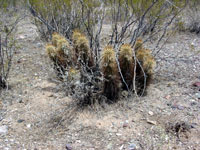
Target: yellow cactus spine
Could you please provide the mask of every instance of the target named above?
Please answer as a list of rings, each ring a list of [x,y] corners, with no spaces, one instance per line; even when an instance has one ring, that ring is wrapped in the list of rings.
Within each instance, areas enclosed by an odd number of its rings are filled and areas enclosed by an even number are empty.
[[[78,56],[79,60],[80,63],[86,65],[90,67],[93,66],[94,63],[92,58],[91,51],[89,46],[89,42],[86,36],[84,35],[80,35],[82,36],[79,36],[76,42],[76,48],[77,52],[76,52]]]
[[[71,50],[70,51],[70,46],[68,42],[65,38],[61,38],[57,40],[57,52],[63,55],[69,55],[69,54]]]
[[[78,38],[83,35],[82,34],[78,29],[75,29],[73,32],[72,37],[72,41],[75,46],[77,43]]]
[[[135,45],[134,46],[134,50],[136,51],[143,48],[143,43],[142,39],[138,38],[136,41]]]
[[[103,93],[107,98],[109,100],[116,100],[118,97],[120,86],[120,79],[118,71],[118,69],[116,61],[115,52],[112,46],[108,46],[103,49],[102,57],[101,68],[105,79],[104,84]]]
[[[55,60],[56,56],[56,50],[55,46],[51,44],[47,44],[46,47],[46,51],[48,55],[51,60]]]
[[[156,67],[156,62],[149,49],[145,49],[143,48],[136,51],[136,58],[138,59],[139,63],[137,64],[136,73],[136,79],[139,84],[139,88],[142,88],[138,90],[140,94],[142,92],[140,91],[144,89],[144,85],[148,86],[151,82],[153,77],[154,71],[155,65]],[[144,78],[144,74],[145,72],[145,76]]]
[[[140,49],[136,54],[137,59],[141,62],[142,65],[145,72],[149,74],[153,74],[155,66],[156,66],[156,62],[153,56],[152,55],[150,50],[148,49]]]
[[[126,83],[125,83],[122,81],[123,86],[122,87],[123,89],[127,89],[127,85],[129,89],[131,89],[133,84],[134,72],[134,65],[133,54],[133,50],[131,46],[132,45],[126,44],[125,44],[120,47],[119,58],[120,67],[122,75]]]
[[[60,33],[54,32],[52,35],[52,43],[56,48],[57,46],[57,44],[58,40],[64,38],[64,37],[59,34]]]

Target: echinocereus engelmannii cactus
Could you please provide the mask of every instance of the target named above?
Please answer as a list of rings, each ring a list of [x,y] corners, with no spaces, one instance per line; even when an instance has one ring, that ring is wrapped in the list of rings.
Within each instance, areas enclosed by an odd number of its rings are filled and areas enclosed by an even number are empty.
[[[103,94],[107,97],[107,99],[112,101],[117,99],[119,95],[120,87],[121,83],[118,70],[116,59],[115,52],[112,46],[106,46],[103,51],[102,56],[101,68],[105,79],[104,84],[103,90]]]
[[[144,88],[148,86],[151,82],[153,77],[154,71],[155,65],[156,67],[156,62],[149,49],[142,48],[136,51],[136,57],[138,61],[136,71],[136,80],[138,84],[139,90],[139,94],[140,92],[145,90]]]
[[[120,77],[125,79],[123,80],[122,81],[122,88],[126,90],[128,89],[132,89],[134,74],[134,66],[133,53],[133,49],[130,44],[125,44],[120,47],[119,56],[119,62],[122,75],[122,77]]]

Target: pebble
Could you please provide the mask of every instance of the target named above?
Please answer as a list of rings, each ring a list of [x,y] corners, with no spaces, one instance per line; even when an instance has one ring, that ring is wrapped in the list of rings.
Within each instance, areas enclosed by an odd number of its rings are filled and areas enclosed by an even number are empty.
[[[118,136],[122,136],[122,134],[118,133],[115,134]]]
[[[0,127],[0,134],[6,134],[8,131],[8,127],[5,125],[1,126]]]
[[[127,119],[123,124],[123,128],[124,128],[128,127],[129,123],[129,121]]]
[[[149,113],[149,115],[153,116],[155,114],[151,111],[147,112]]]
[[[200,92],[198,93],[196,93],[195,95],[199,100],[200,98]]]
[[[128,123],[125,122],[123,125],[123,129],[124,128],[128,127]]]
[[[111,144],[110,142],[107,146],[107,149],[110,150],[113,148],[112,142]]]
[[[175,104],[170,107],[173,109],[185,110],[184,109],[185,107],[180,105]]]
[[[177,109],[182,110],[184,110],[184,107],[179,105],[178,104]]]
[[[72,150],[72,146],[68,144],[66,146],[66,150]]]
[[[168,100],[171,98],[170,94],[169,96],[168,94],[165,98]]]
[[[136,145],[133,143],[132,142],[129,146],[129,150],[136,150]]]
[[[158,123],[155,121],[154,121],[147,119],[147,123],[155,125]]]
[[[26,38],[25,36],[27,35],[21,35],[16,39],[18,39],[22,40]]]
[[[17,99],[18,104],[19,103],[23,103],[23,101],[20,97],[19,99]]]
[[[200,87],[200,82],[195,82],[193,85],[193,86],[198,87]]]
[[[27,128],[30,128],[31,126],[31,124],[27,124]]]
[[[191,105],[192,106],[197,105],[197,102],[191,102],[190,106]]]
[[[123,145],[118,149],[122,150],[124,147],[124,145]]]
[[[16,122],[21,123],[25,121],[26,120],[22,119],[20,119]]]
[[[36,45],[38,48],[42,46],[42,43],[37,43]]]

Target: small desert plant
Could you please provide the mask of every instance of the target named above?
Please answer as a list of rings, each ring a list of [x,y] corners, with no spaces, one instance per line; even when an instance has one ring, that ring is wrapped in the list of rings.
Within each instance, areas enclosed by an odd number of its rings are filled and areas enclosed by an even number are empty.
[[[123,87],[121,88],[128,90],[133,88],[134,69],[134,64],[133,53],[133,49],[130,44],[125,44],[120,47],[119,58],[120,67],[122,75],[121,79],[122,78],[124,78],[124,82],[122,79]]]
[[[16,11],[15,6],[16,8],[15,2],[17,1],[11,0],[10,1],[4,0],[0,0],[0,11],[1,15],[0,20],[0,89],[5,88],[6,88],[8,84],[7,79],[8,79],[12,63],[13,56],[16,49],[18,47],[16,43],[15,36],[16,27],[19,21],[24,17],[16,15]]]
[[[54,69],[57,70],[58,75],[62,78],[62,75],[64,75],[66,70],[71,66],[73,66],[72,61],[73,63],[73,58],[74,58],[72,49],[69,43],[64,37],[57,33],[53,33],[52,38],[52,44],[47,44],[46,46],[46,50],[49,57],[53,62],[54,66]]]
[[[185,13],[187,21],[189,21],[188,24],[189,30],[192,32],[194,32],[198,34],[200,33],[200,2],[196,0],[192,0],[189,2],[189,6],[186,10],[187,12]]]
[[[92,67],[94,64],[92,57],[91,51],[89,46],[89,42],[86,36],[84,35],[82,35],[78,37],[76,44],[78,59],[80,63],[81,64],[85,66]]]
[[[56,47],[55,46],[51,44],[47,44],[46,47],[46,51],[50,59],[55,62],[56,60]]]
[[[73,32],[72,37],[72,41],[75,46],[77,43],[78,38],[83,35],[82,34],[78,29],[75,29]]]
[[[11,67],[13,55],[16,48],[16,42],[13,38],[13,35],[10,35],[10,34],[6,32],[7,33],[3,34],[5,38],[2,38],[1,33],[1,28],[0,30],[0,89],[3,88],[5,88],[7,84],[7,81],[8,77]]]
[[[113,50],[112,46],[106,46],[103,51],[102,55],[102,59],[101,66],[102,72],[104,76],[105,80],[104,82],[103,93],[109,100],[116,100],[118,98],[120,89],[121,82],[120,79],[117,65],[115,53],[114,48]]]

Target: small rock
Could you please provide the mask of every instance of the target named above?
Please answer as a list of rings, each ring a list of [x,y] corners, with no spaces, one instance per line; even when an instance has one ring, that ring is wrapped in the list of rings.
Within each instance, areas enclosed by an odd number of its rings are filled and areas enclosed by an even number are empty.
[[[173,109],[177,109],[182,110],[186,107],[179,105],[175,104],[170,107]]]
[[[25,39],[25,36],[24,35],[20,35],[18,38],[18,39],[22,39],[20,40]]]
[[[76,143],[81,143],[81,140],[76,140]]]
[[[129,150],[136,150],[136,145],[133,143],[132,142],[129,146]]]
[[[177,107],[177,105],[172,105],[171,107],[172,109],[176,109]]]
[[[149,115],[153,116],[155,114],[151,111],[147,112],[149,113]]]
[[[6,134],[8,132],[8,128],[5,124],[4,126],[0,126],[0,134]]]
[[[26,120],[22,119],[20,119],[16,122],[21,123],[25,121]]]
[[[190,105],[192,106],[197,105],[197,102],[191,102]]]
[[[31,126],[31,124],[27,124],[27,128],[30,128]]]
[[[118,136],[122,136],[122,134],[118,133],[115,134]]]
[[[128,127],[129,123],[129,121],[127,119],[123,124],[123,128],[124,128]]]
[[[72,150],[72,149],[71,145],[67,144],[66,146],[66,150]]]
[[[18,65],[20,62],[21,64],[21,59],[17,60]]]
[[[169,96],[168,94],[165,98],[168,100],[171,98],[170,94]]]
[[[193,86],[198,87],[200,87],[200,82],[197,82],[193,83]]]
[[[23,103],[23,101],[20,97],[19,99],[17,99],[18,104],[19,103]]]
[[[118,149],[122,150],[124,147],[124,145],[123,145]]]
[[[110,150],[113,148],[112,142],[111,144],[110,142],[107,146],[107,149]]]
[[[184,107],[179,105],[178,104],[177,109],[182,110],[184,110]]]
[[[49,97],[53,97],[55,95],[51,94],[50,93]]]
[[[157,125],[157,123],[158,122],[154,121],[147,119],[147,123],[155,125]]]
[[[200,92],[195,94],[198,99],[200,99]]]
[[[123,129],[124,128],[128,127],[128,123],[125,122],[123,125]]]
[[[42,46],[42,44],[41,43],[37,43],[36,45],[38,48]]]
[[[172,104],[171,103],[167,103],[167,106],[171,106]]]

